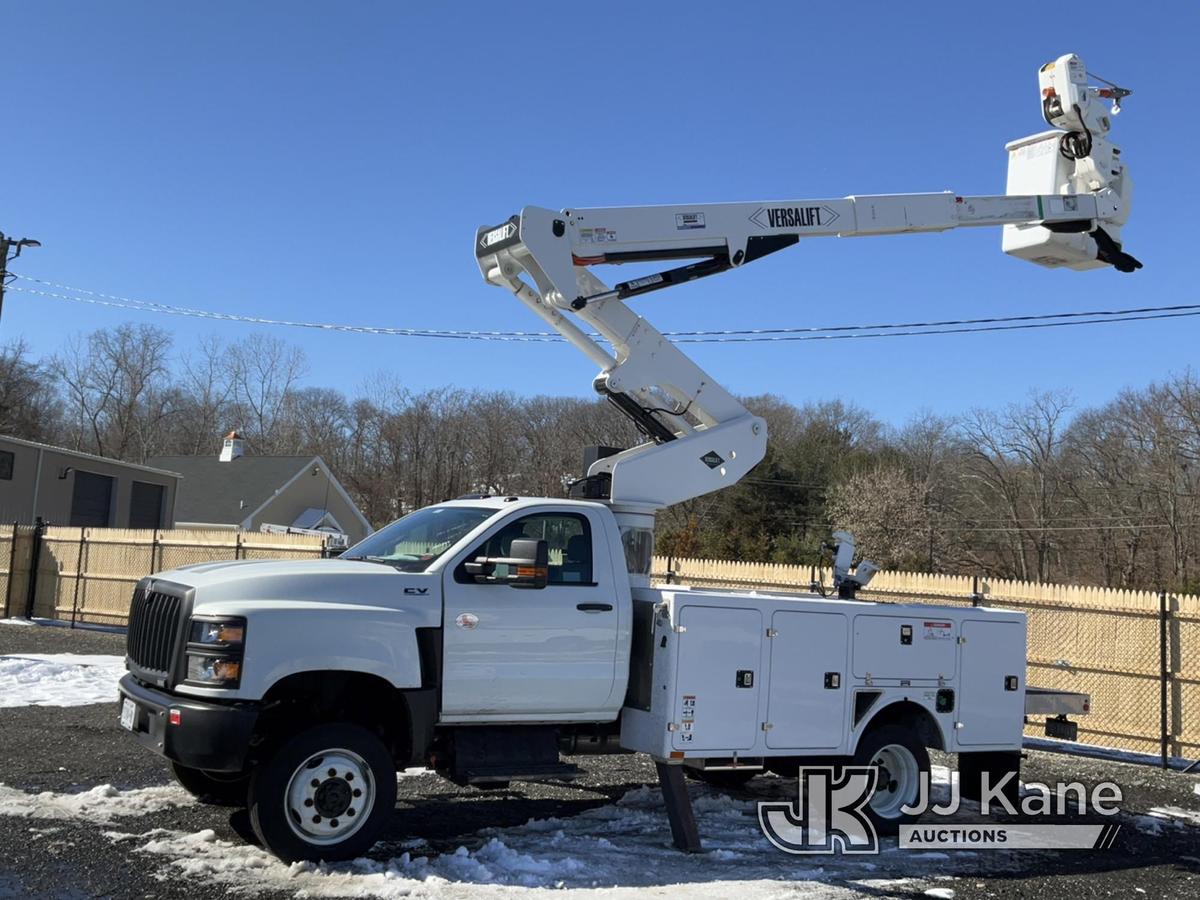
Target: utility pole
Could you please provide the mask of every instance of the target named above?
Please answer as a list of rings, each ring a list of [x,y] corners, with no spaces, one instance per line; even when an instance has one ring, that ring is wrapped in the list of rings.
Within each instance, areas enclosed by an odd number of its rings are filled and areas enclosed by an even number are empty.
[[[7,263],[20,256],[22,249],[29,247],[41,247],[40,242],[34,239],[23,238],[18,240],[11,239],[0,231],[0,317],[2,317],[4,294],[10,276],[7,269]]]

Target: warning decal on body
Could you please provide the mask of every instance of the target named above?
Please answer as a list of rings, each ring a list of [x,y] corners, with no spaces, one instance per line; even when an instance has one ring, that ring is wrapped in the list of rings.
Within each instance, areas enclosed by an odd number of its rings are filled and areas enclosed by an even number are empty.
[[[694,741],[696,695],[681,695],[680,733],[677,738],[680,742],[689,743]]]
[[[953,638],[953,627],[951,622],[938,622],[926,621],[923,623],[925,640],[948,640]]]

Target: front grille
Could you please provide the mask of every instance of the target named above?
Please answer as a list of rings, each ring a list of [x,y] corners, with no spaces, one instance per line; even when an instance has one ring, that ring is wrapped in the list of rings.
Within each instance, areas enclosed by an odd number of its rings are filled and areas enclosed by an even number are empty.
[[[184,601],[181,597],[160,591],[148,591],[140,587],[135,592],[132,600],[127,638],[127,655],[130,662],[144,674],[158,676],[167,681],[172,671],[176,645],[179,637]]]

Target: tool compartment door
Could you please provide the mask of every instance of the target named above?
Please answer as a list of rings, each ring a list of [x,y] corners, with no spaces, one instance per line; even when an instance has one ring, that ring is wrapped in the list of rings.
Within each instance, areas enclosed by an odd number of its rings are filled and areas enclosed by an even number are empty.
[[[766,630],[759,610],[688,605],[681,609],[678,622],[686,631],[679,635],[674,722],[673,747],[691,756],[707,750],[731,751],[750,749],[755,743],[759,727],[758,706],[762,641]]]
[[[965,640],[960,649],[960,695],[956,720],[962,724],[956,731],[958,744],[971,746],[1001,744],[1019,745],[1022,737],[1025,699],[1025,628],[1022,623],[1005,621],[968,620],[962,623],[962,633]]]
[[[858,613],[854,619],[854,675],[858,678],[932,680],[952,677],[956,669],[958,630],[952,617],[945,617],[922,610],[904,615],[873,613]]]
[[[845,736],[848,620],[843,614],[790,611],[774,612],[771,626],[777,633],[768,643],[770,653],[767,721],[772,725],[766,733],[766,746],[775,749],[832,749],[841,745]],[[835,674],[837,687],[826,687],[826,675]]]

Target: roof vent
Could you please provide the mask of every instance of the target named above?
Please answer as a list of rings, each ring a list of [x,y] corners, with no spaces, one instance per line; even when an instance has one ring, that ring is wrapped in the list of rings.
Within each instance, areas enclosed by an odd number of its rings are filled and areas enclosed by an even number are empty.
[[[232,431],[225,436],[219,457],[219,461],[224,462],[229,462],[244,455],[244,441],[237,431]]]

